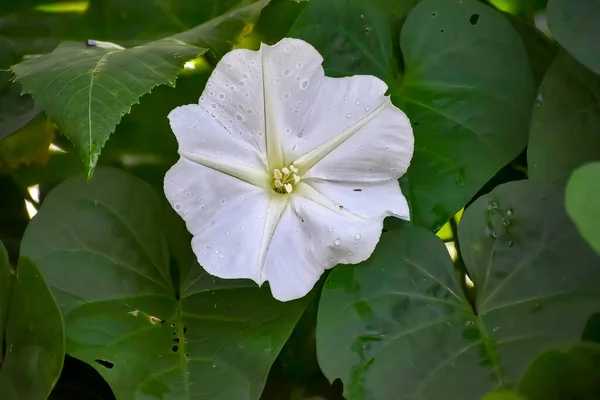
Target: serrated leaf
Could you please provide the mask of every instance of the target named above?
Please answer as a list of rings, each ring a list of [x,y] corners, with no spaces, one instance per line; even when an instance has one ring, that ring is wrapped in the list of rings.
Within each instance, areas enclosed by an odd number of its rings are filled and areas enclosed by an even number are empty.
[[[447,399],[478,400],[488,392],[501,388],[514,389],[525,370],[538,355],[551,348],[570,345],[578,341],[588,318],[600,309],[600,259],[582,240],[565,213],[562,191],[553,185],[535,181],[520,181],[502,185],[477,200],[465,211],[459,226],[460,249],[477,292],[474,310],[464,296],[455,274],[454,266],[443,243],[430,232],[406,225],[402,228],[385,234],[372,257],[359,266],[338,266],[328,277],[321,296],[317,327],[318,360],[325,374],[331,380],[342,378],[347,400],[432,400]]]
[[[21,258],[15,276],[9,272],[8,260],[4,246],[0,242],[0,319],[0,343],[6,345],[4,349],[0,345],[0,398],[4,400],[45,400],[56,383],[62,368],[65,350],[63,323],[57,304],[40,274],[35,263],[26,258]]]
[[[210,276],[199,267],[191,250],[190,239],[182,221],[170,210],[165,222],[165,203],[156,191],[145,182],[119,170],[100,168],[89,183],[82,176],[66,180],[50,192],[24,235],[21,252],[37,261],[57,299],[65,319],[68,353],[94,366],[104,377],[119,400],[131,400],[146,397],[198,400],[259,399],[270,368],[310,298],[284,303],[274,300],[267,287],[260,289],[251,281],[220,280]]]
[[[23,63],[12,66],[16,79],[22,83],[24,92],[31,94],[39,107],[43,108],[50,119],[58,125],[62,133],[69,138],[78,149],[89,178],[91,177],[102,148],[121,119],[142,96],[156,86],[168,83],[172,85],[185,62],[201,54],[204,50],[177,40],[168,38],[129,49],[125,49],[112,43],[92,42],[91,46],[84,43],[67,42],[62,44],[50,54],[32,59]]]
[[[419,225],[436,230],[467,203],[499,170],[514,159],[526,146],[532,105],[534,100],[533,80],[527,54],[517,33],[502,14],[488,6],[472,0],[422,0],[409,14],[402,30],[400,44],[405,63],[405,76],[395,103],[411,118],[415,136],[415,152],[407,174],[410,184],[409,197],[413,219]]]

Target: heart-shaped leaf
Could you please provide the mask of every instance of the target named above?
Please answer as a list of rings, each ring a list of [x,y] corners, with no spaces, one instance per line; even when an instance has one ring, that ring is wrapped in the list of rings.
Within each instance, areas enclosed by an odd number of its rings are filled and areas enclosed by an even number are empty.
[[[190,248],[190,238],[179,219],[172,219],[175,214],[148,184],[121,171],[100,168],[88,184],[83,177],[72,178],[62,183],[49,194],[25,233],[21,252],[36,260],[56,296],[65,319],[68,353],[95,366],[108,382],[119,400],[137,399],[145,396],[184,399],[259,399],[269,369],[302,313],[308,298],[284,304],[274,300],[267,288],[260,289],[250,281],[219,280],[208,275],[198,266]]]
[[[460,249],[475,284],[477,298],[473,307],[466,299],[459,285],[454,268],[444,244],[430,232],[407,226],[385,234],[371,259],[358,266],[339,266],[329,275],[322,292],[317,327],[318,360],[329,380],[342,378],[346,399],[417,399],[427,400],[448,399],[479,400],[483,395],[500,387],[513,388],[530,363],[545,350],[578,341],[588,318],[600,309],[600,259],[580,237],[565,212],[562,191],[552,185],[534,181],[520,181],[502,185],[476,201],[465,212],[459,224]]]
[[[496,10],[473,0],[422,0],[410,13],[402,29],[400,45],[405,63],[405,74],[399,95],[395,102],[411,119],[415,135],[415,152],[408,174],[410,190],[409,199],[414,220],[417,224],[437,230],[475,195],[481,187],[525,148],[534,96],[531,70],[526,51],[518,35],[507,19]]]

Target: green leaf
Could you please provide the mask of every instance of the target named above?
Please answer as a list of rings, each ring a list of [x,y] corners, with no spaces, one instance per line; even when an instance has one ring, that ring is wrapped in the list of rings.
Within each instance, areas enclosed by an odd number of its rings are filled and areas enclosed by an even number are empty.
[[[575,224],[582,236],[595,251],[600,254],[600,205],[599,201],[600,197],[600,162],[593,162],[585,165],[575,170],[568,182],[566,189],[566,209],[568,214]]]
[[[581,239],[565,213],[562,192],[550,184],[534,181],[520,181],[502,185],[473,203],[462,216],[459,227],[459,242],[465,265],[474,281],[477,297],[474,312],[459,286],[454,267],[443,243],[431,232],[406,225],[400,229],[385,233],[372,257],[358,266],[338,266],[328,277],[321,296],[317,327],[318,361],[329,380],[342,379],[347,400],[410,399],[430,400],[447,399],[478,400],[487,393],[498,388],[513,388],[530,363],[545,350],[577,342],[589,316],[600,309],[600,259]]]
[[[137,399],[142,397],[188,399],[258,399],[271,366],[303,311],[310,297],[285,304],[274,300],[266,288],[260,289],[251,281],[220,280],[207,275],[197,264],[189,246],[190,238],[179,219],[173,220],[174,212],[165,212],[165,203],[148,184],[119,170],[100,168],[88,184],[83,177],[72,178],[60,184],[47,197],[37,215],[31,222],[23,238],[22,253],[38,261],[42,272],[56,296],[64,316],[69,354],[91,364],[103,375],[119,400]]]
[[[201,4],[194,0],[162,1],[149,2],[145,0],[92,0],[84,17],[97,36],[114,41],[143,40],[155,40],[162,37],[174,35],[183,31],[193,31],[197,33],[196,39],[188,40],[179,38],[188,43],[211,48],[221,54],[229,50],[246,24],[251,24],[257,19],[260,12],[269,2],[269,0],[203,0]]]
[[[5,250],[0,242],[0,276],[1,280],[0,305],[0,339],[6,346],[4,353],[0,353],[0,397],[4,400],[45,400],[56,383],[62,368],[65,350],[65,343],[62,318],[56,302],[34,263],[26,258],[21,258],[15,278],[11,276]]]
[[[598,52],[598,37],[600,37],[600,3],[596,0],[548,0],[547,12],[548,24],[555,39],[573,56],[584,65],[597,74],[600,74],[600,52]]]
[[[526,372],[520,382],[519,391],[526,395],[529,400],[561,400],[565,399],[582,400],[591,400],[600,398],[600,349],[600,345],[590,342],[583,342],[575,345],[567,351],[561,351],[556,349],[550,350],[539,357],[535,361]]]
[[[417,224],[436,230],[467,203],[487,181],[521,152],[525,147],[534,97],[532,77],[527,55],[519,37],[506,18],[490,7],[471,0],[423,0],[411,11],[402,30],[400,44],[405,63],[405,76],[399,95],[395,102],[411,119],[415,136],[415,152],[408,174],[413,219]]]
[[[543,33],[539,31],[536,27],[526,23],[520,19],[509,14],[505,14],[513,26],[520,36],[528,54],[534,80],[535,87],[539,87],[547,71],[552,64],[559,51],[559,46],[547,36]]]
[[[528,150],[529,177],[564,184],[574,169],[589,161],[600,160],[600,109],[598,105],[600,101],[600,78],[573,60],[567,53],[563,52],[556,59],[548,71],[542,83],[532,117]]]
[[[393,52],[392,37],[386,14],[374,3],[370,0],[312,0],[296,20],[287,36],[302,39],[310,43],[320,52],[324,59],[323,65],[327,75],[334,76],[343,76],[363,74],[374,75],[389,82],[394,80],[398,68]]]
[[[501,391],[496,391],[489,393],[482,398],[482,400],[528,400],[530,399],[526,399],[518,393],[516,392],[505,390],[499,390]]]
[[[185,62],[203,52],[203,50],[174,39],[164,39],[159,41],[128,49],[109,43],[100,42],[90,47],[83,43],[66,42],[62,44],[50,54],[29,60],[13,67],[16,79],[22,83],[24,91],[32,95],[37,105],[45,110],[49,118],[57,124],[64,135],[68,137],[78,149],[89,177],[91,177],[101,150],[123,115],[129,112],[132,104],[137,103],[140,97],[156,86],[167,83],[172,85]]]

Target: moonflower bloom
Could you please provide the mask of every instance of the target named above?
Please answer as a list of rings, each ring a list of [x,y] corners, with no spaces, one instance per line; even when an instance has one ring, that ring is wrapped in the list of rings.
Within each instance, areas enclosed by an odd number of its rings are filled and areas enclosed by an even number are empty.
[[[259,51],[234,50],[225,55],[212,73],[198,104],[185,105],[174,109],[169,115],[170,124],[178,140],[180,159],[166,174],[164,188],[166,196],[193,236],[192,247],[201,266],[210,274],[222,278],[248,278],[259,284],[269,281],[273,296],[281,302],[303,297],[310,291],[324,271],[340,263],[355,264],[366,260],[372,253],[380,237],[385,216],[393,216],[409,220],[409,208],[397,181],[408,168],[413,153],[414,139],[409,119],[384,95],[388,86],[374,76],[326,77],[322,65],[323,58],[312,46],[302,40],[285,38],[273,46],[262,45]]]

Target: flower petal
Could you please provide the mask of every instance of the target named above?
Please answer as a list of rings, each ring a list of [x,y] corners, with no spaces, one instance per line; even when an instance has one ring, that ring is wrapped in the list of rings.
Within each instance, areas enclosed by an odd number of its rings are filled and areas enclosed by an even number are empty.
[[[178,161],[165,175],[165,195],[172,206],[185,222],[188,230],[193,235],[192,248],[201,266],[212,275],[222,278],[247,278],[261,284],[260,247],[270,200],[265,191],[231,176],[195,163],[183,158]]]
[[[353,127],[348,128],[339,135],[348,138],[334,147],[326,143],[305,155],[310,169],[303,175],[303,179],[309,180],[314,178],[348,182],[376,182],[396,180],[406,172],[413,154],[414,146],[414,137],[410,123],[405,114],[391,103],[389,98],[385,98],[383,103],[377,110],[378,114],[363,126],[359,126],[360,121]],[[319,153],[318,159],[310,160],[312,153]],[[322,149],[329,150],[324,156]],[[334,138],[330,142],[340,142]],[[299,167],[305,161],[299,161]]]
[[[200,106],[231,135],[251,145],[261,155],[264,165],[267,166],[265,132],[265,118],[261,52],[242,49],[237,49],[226,54],[218,63],[207,82],[205,89],[199,101]]]
[[[372,253],[379,239],[382,229],[382,219],[378,218],[371,219],[349,218],[311,201],[299,196],[292,196],[290,204],[284,211],[272,237],[263,271],[263,279],[269,281],[273,296],[280,301],[288,301],[305,296],[312,288],[324,271],[340,263],[354,264],[366,260]]]
[[[299,39],[285,38],[273,46],[261,45],[263,64],[263,74],[265,85],[265,99],[267,118],[271,120],[271,127],[268,131],[276,131],[274,136],[280,140],[278,144],[281,148],[284,141],[284,136],[301,136],[306,121],[311,115],[311,111],[325,76],[321,64],[324,58],[309,44]],[[291,161],[287,158],[280,162],[288,165]]]
[[[269,179],[261,155],[249,144],[229,134],[217,121],[210,117],[209,113],[196,104],[176,107],[168,116],[172,129],[176,136],[181,154],[186,157],[206,166],[229,174],[264,187]]]
[[[402,219],[410,220],[410,213],[406,198],[404,197],[396,180],[391,180],[379,182],[339,182],[316,179],[307,183],[324,196],[353,214],[366,218],[383,218],[387,216],[395,216]]]

